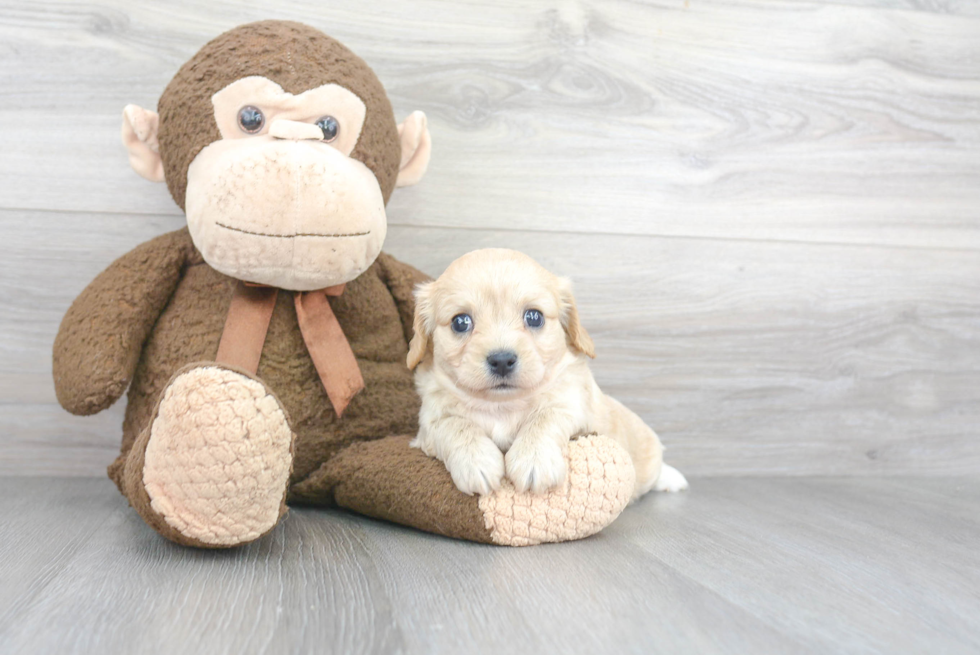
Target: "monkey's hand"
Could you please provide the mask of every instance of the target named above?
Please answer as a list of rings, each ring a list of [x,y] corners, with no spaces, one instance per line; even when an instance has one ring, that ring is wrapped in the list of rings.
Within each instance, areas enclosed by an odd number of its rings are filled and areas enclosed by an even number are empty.
[[[54,344],[53,371],[56,394],[61,405],[72,414],[91,415],[109,407],[123,394],[133,376],[145,341],[176,288],[191,249],[188,232],[184,229],[158,237],[139,246],[117,260],[104,271],[76,298],[63,319]]]

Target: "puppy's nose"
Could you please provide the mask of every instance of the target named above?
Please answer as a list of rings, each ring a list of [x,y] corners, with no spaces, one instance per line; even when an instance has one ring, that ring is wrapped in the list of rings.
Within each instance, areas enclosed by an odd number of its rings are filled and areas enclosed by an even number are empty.
[[[512,351],[503,351],[501,350],[490,353],[487,358],[487,362],[490,369],[493,374],[500,377],[505,377],[509,375],[514,371],[518,358],[517,354]]]

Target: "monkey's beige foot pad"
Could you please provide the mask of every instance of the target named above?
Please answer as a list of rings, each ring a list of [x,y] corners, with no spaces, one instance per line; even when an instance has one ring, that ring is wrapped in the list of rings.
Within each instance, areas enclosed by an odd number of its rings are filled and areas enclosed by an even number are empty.
[[[218,366],[199,366],[178,374],[166,388],[151,426],[142,471],[142,481],[153,511],[180,535],[174,539],[192,545],[211,547],[229,547],[254,540],[271,530],[285,511],[284,501],[292,464],[292,434],[285,413],[277,399],[262,383],[246,375]]]
[[[570,442],[568,450],[568,475],[565,484],[544,494],[518,493],[508,479],[504,481],[500,490],[479,498],[479,506],[483,513],[492,542],[500,545],[523,546],[580,539],[597,533],[616,519],[630,501],[635,483],[635,471],[631,458],[623,448],[607,437],[593,435]]]

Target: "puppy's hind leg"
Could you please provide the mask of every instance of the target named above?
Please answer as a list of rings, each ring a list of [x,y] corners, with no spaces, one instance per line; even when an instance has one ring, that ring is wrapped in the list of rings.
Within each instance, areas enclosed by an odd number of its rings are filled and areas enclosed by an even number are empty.
[[[608,411],[608,423],[606,427],[614,438],[627,449],[633,461],[636,472],[636,485],[633,496],[634,501],[638,499],[651,490],[671,492],[681,491],[688,488],[688,483],[679,471],[663,462],[663,447],[656,433],[635,414],[613,398],[606,396]]]
[[[635,444],[633,451],[634,462],[637,472],[637,486],[634,496],[634,501],[649,491],[668,492],[678,492],[688,489],[689,485],[683,474],[675,468],[663,462],[663,448],[655,434],[648,427],[649,435],[639,444]]]
[[[673,467],[664,463],[662,464],[660,473],[653,487],[654,491],[667,492],[677,492],[685,490],[689,488],[688,482],[684,476],[680,471]]]

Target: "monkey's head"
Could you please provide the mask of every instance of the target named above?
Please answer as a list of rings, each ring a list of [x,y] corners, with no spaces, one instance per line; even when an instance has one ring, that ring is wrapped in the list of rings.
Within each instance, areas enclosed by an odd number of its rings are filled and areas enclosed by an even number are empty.
[[[369,267],[380,251],[386,232],[385,206],[394,187],[417,183],[428,165],[431,143],[424,114],[416,112],[398,126],[385,91],[372,70],[345,46],[313,28],[295,22],[265,21],[237,27],[209,42],[177,72],[159,100],[159,114],[129,104],[124,110],[122,133],[134,169],[147,179],[166,182],[175,201],[185,210],[192,239],[208,265],[236,279],[298,291],[313,290],[349,281]]]

